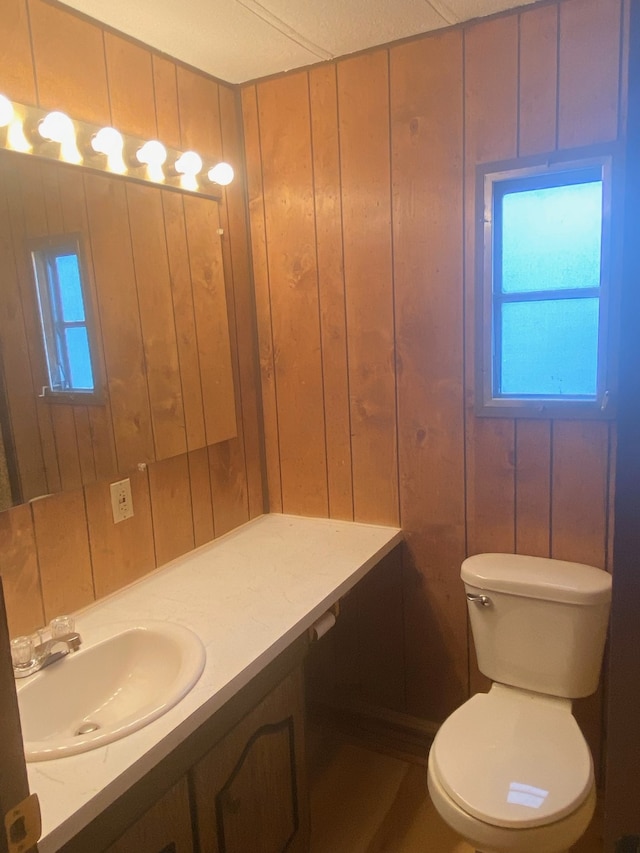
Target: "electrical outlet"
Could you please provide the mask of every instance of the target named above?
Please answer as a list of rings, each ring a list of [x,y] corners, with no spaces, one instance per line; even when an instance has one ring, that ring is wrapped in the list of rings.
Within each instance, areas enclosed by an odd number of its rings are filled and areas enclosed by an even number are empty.
[[[133,508],[130,481],[129,478],[110,484],[111,500],[114,524],[123,521],[133,516]]]

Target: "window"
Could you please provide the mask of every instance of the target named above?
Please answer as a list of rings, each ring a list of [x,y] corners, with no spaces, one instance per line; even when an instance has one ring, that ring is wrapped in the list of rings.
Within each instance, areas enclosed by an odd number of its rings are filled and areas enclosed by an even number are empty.
[[[484,227],[478,337],[483,342],[478,356],[478,414],[521,416],[600,416],[606,409],[608,400],[606,347],[609,298],[607,281],[610,192],[610,159],[603,157],[579,162],[547,164],[512,170],[482,170]]]
[[[31,249],[47,375],[43,391],[44,396],[71,402],[97,402],[97,388],[95,362],[85,285],[83,281],[80,240],[77,236],[50,237],[33,245]]]

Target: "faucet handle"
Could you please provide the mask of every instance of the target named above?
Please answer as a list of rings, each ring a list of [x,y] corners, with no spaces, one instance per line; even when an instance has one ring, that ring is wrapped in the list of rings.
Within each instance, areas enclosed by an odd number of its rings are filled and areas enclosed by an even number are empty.
[[[12,662],[14,669],[22,670],[31,666],[34,660],[34,647],[32,638],[28,636],[19,636],[10,641]]]
[[[71,616],[65,615],[61,615],[52,619],[49,625],[52,639],[58,638],[74,632],[75,622]]]

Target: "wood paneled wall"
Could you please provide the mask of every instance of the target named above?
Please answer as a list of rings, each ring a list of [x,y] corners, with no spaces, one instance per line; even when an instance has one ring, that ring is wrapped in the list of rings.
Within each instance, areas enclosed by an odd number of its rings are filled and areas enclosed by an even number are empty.
[[[104,356],[125,397],[119,423],[154,443],[152,458],[167,457],[132,475],[134,519],[113,525],[105,466],[115,452],[112,439],[101,445],[97,409],[65,425],[79,436],[91,432],[96,481],[79,489],[72,477],[64,492],[0,513],[0,562],[12,635],[32,630],[59,612],[73,610],[132,581],[148,571],[264,512],[260,398],[243,171],[242,121],[237,91],[67,10],[40,0],[0,0],[4,36],[0,50],[3,92],[21,102],[62,109],[77,119],[114,126],[135,136],[158,137],[173,147],[193,147],[207,157],[229,160],[236,168],[236,180],[225,190],[221,204],[112,180],[122,205],[122,218],[110,217],[112,239],[92,252],[104,251],[100,267],[111,280],[98,300],[102,322],[119,329],[121,341],[135,339],[137,356],[133,363],[115,347]],[[215,375],[220,320],[207,309],[206,291],[216,284],[207,242],[218,241],[218,220],[224,231],[222,250],[234,382],[237,437],[214,444]],[[76,193],[65,209],[105,218],[99,195],[108,179],[73,171]],[[149,398],[165,395],[167,385],[179,390],[184,410],[185,435],[177,443],[172,413],[156,407],[157,418],[149,418]],[[56,204],[59,199],[46,167],[18,166],[17,173],[38,172]],[[135,454],[117,463],[120,470],[141,459]],[[147,382],[142,388],[139,361],[147,362]],[[51,407],[51,414],[64,420],[66,407]]]
[[[401,525],[407,536],[403,573],[395,576],[402,598],[401,660],[380,667],[378,675],[397,686],[397,666],[405,673],[388,706],[434,721],[441,720],[481,684],[470,647],[459,567],[464,555],[490,551],[518,552],[581,561],[608,569],[614,427],[604,422],[479,419],[474,416],[474,314],[475,172],[480,163],[617,140],[625,95],[620,79],[623,0],[564,0],[485,20],[246,86],[242,88],[269,489],[272,509]],[[585,713],[587,729],[598,730],[600,698],[594,698]]]

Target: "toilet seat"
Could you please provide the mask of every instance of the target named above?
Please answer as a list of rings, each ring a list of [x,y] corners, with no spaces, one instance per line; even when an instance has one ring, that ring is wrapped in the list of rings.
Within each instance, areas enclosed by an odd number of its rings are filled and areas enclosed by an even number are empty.
[[[494,683],[488,694],[477,694],[454,712],[441,727],[431,748],[430,764],[443,789],[455,804],[469,815],[494,826],[515,829],[531,828],[558,821],[575,811],[587,798],[594,786],[593,766],[590,751],[572,714],[570,702]]]

